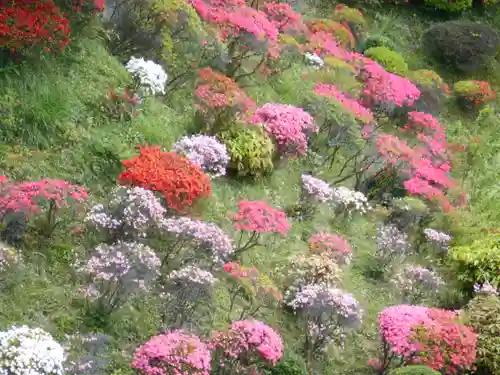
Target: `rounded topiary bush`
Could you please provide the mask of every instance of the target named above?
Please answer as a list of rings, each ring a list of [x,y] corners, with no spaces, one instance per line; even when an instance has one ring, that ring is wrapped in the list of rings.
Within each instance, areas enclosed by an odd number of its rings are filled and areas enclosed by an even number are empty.
[[[393,51],[386,47],[375,47],[367,49],[364,53],[366,56],[376,61],[383,66],[387,71],[395,73],[404,76],[408,71],[408,66],[406,62],[403,57],[397,52]]]
[[[390,371],[390,375],[437,375],[441,374],[437,371],[429,367],[421,365],[411,365],[409,366],[401,367],[396,369],[391,372]]]
[[[240,176],[259,177],[267,175],[271,173],[273,169],[273,158],[275,154],[276,148],[271,138],[267,135],[262,126],[254,125],[250,126],[235,126],[217,136],[226,145],[228,153],[230,157],[229,170]]]
[[[445,0],[425,0],[425,4],[431,7],[441,10],[451,12],[458,12],[463,11],[472,7],[473,0],[457,0],[453,1]]]
[[[484,373],[489,373],[493,375],[500,375],[500,298],[496,296],[487,296],[479,295],[470,301],[466,308],[467,322],[474,330],[478,334],[477,355],[479,370],[484,369]]]
[[[433,58],[452,69],[463,72],[471,72],[485,67],[489,60],[497,54],[497,50],[500,45],[500,38],[496,31],[490,27],[484,24],[478,24],[466,21],[450,21],[437,24],[428,29],[423,36],[423,41],[425,49]]]
[[[389,49],[394,50],[395,49],[395,45],[393,41],[391,39],[384,36],[369,36],[366,40],[364,44],[364,49],[365,51],[371,48],[380,47],[385,47]]]

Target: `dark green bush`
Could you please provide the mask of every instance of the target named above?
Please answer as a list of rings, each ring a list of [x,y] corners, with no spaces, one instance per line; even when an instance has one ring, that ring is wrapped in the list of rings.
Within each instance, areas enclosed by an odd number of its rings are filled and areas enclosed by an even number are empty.
[[[440,23],[430,28],[424,33],[423,40],[425,50],[435,59],[449,68],[464,72],[471,72],[485,67],[491,58],[495,57],[500,43],[500,38],[496,31],[490,27],[484,24],[478,24],[466,21],[451,21]]]
[[[484,369],[493,375],[500,375],[500,298],[493,296],[484,296],[480,295],[471,300],[467,306],[466,311],[468,323],[478,335],[477,352],[477,358],[479,367]]]
[[[369,36],[366,40],[364,44],[364,50],[367,50],[371,48],[378,47],[385,47],[389,49],[394,50],[395,46],[394,42],[390,39],[384,36],[380,36],[376,35],[378,36]]]
[[[281,361],[270,371],[270,375],[304,375],[308,373],[306,365],[303,359],[299,356],[290,354],[285,351],[285,355]]]
[[[473,1],[471,0],[457,0],[453,1],[447,0],[425,0],[425,4],[440,10],[451,12],[458,12],[463,11],[472,7]]]
[[[411,365],[409,366],[401,367],[394,370],[389,374],[392,375],[439,375],[439,372],[438,372],[431,368],[426,366],[420,365]]]
[[[386,47],[374,47],[368,49],[364,52],[365,56],[371,58],[381,64],[387,71],[395,73],[404,76],[408,71],[408,66],[403,57],[398,53]]]

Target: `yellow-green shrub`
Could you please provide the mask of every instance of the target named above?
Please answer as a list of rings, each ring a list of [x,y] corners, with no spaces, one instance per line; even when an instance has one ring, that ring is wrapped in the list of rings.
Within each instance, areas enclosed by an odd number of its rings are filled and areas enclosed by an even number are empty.
[[[478,282],[488,281],[498,288],[500,285],[500,234],[489,234],[476,239],[468,245],[456,246],[449,248],[449,256],[453,265],[457,271],[457,277],[469,287]]]
[[[430,88],[440,88],[447,87],[446,83],[443,80],[435,71],[426,69],[422,69],[414,71],[410,71],[407,76],[412,82],[418,85]]]
[[[473,1],[471,0],[457,0],[453,1],[447,0],[425,0],[425,4],[434,8],[450,12],[459,12],[471,8]]]
[[[488,370],[487,372],[480,371],[479,373],[489,373],[493,375],[500,375],[500,298],[496,296],[487,296],[479,295],[470,301],[465,309],[466,313],[467,324],[471,326],[478,335],[477,350],[477,363],[480,369],[484,368]]]
[[[271,173],[273,169],[273,159],[276,149],[274,143],[264,130],[262,126],[254,125],[235,125],[219,135],[220,140],[226,145],[230,158],[230,168],[240,176],[259,177],[267,175]]]
[[[332,19],[337,22],[349,24],[353,26],[360,31],[364,31],[367,26],[366,20],[363,14],[360,10],[343,5],[337,5],[333,13]]]
[[[371,58],[379,63],[383,65],[386,70],[400,75],[405,75],[408,71],[408,66],[404,58],[400,54],[385,47],[374,47],[370,48],[364,52],[365,56]]]

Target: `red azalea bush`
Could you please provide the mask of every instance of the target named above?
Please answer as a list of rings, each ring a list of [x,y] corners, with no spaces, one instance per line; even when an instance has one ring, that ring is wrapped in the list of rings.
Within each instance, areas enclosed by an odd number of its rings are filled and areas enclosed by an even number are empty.
[[[193,203],[197,199],[210,196],[212,192],[210,177],[204,173],[198,166],[185,157],[173,152],[162,152],[159,146],[149,146],[139,146],[139,156],[126,160],[122,163],[126,169],[118,178],[119,182],[123,185],[137,186],[162,193],[167,202],[169,207],[182,212],[189,208]]]
[[[460,371],[470,369],[475,362],[477,337],[472,329],[458,322],[455,312],[421,306],[400,305],[387,308],[379,315],[379,327],[383,342],[384,350],[383,360],[379,368],[381,373],[388,369],[391,361],[394,357],[402,359],[404,364],[422,364],[447,374],[454,374]]]

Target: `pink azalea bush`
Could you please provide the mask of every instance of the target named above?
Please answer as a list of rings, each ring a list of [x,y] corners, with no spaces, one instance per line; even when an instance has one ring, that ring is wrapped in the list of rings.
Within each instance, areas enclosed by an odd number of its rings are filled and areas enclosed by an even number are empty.
[[[253,124],[263,124],[267,133],[275,139],[279,150],[283,155],[292,156],[306,154],[308,147],[308,133],[315,133],[319,131],[318,127],[314,123],[312,116],[300,108],[286,104],[267,103],[255,111],[254,115],[250,118],[249,122]]]
[[[447,374],[453,374],[462,370],[470,369],[475,361],[477,336],[469,327],[462,325],[457,321],[456,312],[439,309],[429,308],[421,306],[400,305],[387,308],[379,314],[379,327],[384,345],[384,354],[381,368],[386,368],[394,355],[401,358],[405,364],[422,364]]]
[[[333,34],[323,31],[319,31],[310,35],[307,42],[301,49],[303,53],[308,52],[312,52],[319,56],[323,58],[328,57],[334,57],[340,59],[344,61],[348,61],[352,59],[352,53],[344,49],[338,42]]]
[[[316,253],[321,253],[331,257],[336,261],[341,264],[349,264],[352,256],[353,250],[347,241],[342,237],[338,235],[325,232],[318,232],[309,238],[308,244],[310,251]]]
[[[263,201],[249,201],[243,200],[238,202],[238,212],[233,215],[234,229],[236,230],[267,233],[279,233],[283,236],[285,236],[291,227],[284,212],[273,208]]]
[[[146,375],[209,375],[211,368],[211,353],[208,347],[197,336],[178,330],[159,335],[152,338],[135,351],[131,366]]]
[[[335,85],[318,83],[313,91],[318,95],[325,96],[336,100],[342,104],[348,111],[354,115],[357,120],[364,124],[372,123],[375,120],[371,111],[363,106],[356,100],[348,97],[334,86]]]
[[[281,336],[273,329],[261,321],[251,319],[234,322],[228,331],[212,333],[210,347],[216,351],[218,358],[218,364],[224,367],[229,366],[236,360],[243,364],[255,364],[258,360],[274,365],[282,358],[284,348]]]

